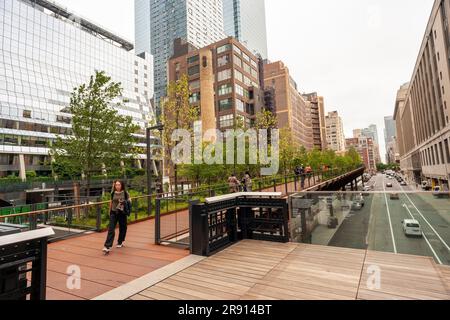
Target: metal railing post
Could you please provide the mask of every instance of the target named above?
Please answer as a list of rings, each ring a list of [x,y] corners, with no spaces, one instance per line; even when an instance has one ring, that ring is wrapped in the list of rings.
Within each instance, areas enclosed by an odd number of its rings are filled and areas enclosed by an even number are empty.
[[[288,180],[286,175],[284,179],[285,181],[285,185],[286,195],[289,193],[288,188]]]
[[[96,230],[97,232],[101,232],[102,213],[102,210],[101,205],[97,205],[96,210]]]
[[[161,201],[158,197],[158,199],[156,199],[155,212],[155,244],[160,245],[161,243]]]
[[[135,219],[137,222],[138,218],[139,204],[137,199],[133,199],[132,204],[132,208],[134,211],[135,215]]]

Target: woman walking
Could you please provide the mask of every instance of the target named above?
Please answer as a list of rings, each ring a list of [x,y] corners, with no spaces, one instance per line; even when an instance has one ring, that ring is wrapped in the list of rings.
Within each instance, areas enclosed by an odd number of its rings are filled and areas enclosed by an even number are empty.
[[[110,217],[109,228],[107,237],[103,251],[106,254],[108,254],[112,248],[115,237],[115,230],[118,222],[119,224],[119,236],[117,246],[117,248],[122,248],[126,238],[127,230],[127,220],[131,210],[130,201],[130,197],[126,189],[124,182],[120,181],[115,181],[113,186],[113,190],[111,194],[110,211]]]
[[[244,192],[252,192],[252,179],[250,174],[251,173],[247,171],[245,174],[243,181],[244,185]]]

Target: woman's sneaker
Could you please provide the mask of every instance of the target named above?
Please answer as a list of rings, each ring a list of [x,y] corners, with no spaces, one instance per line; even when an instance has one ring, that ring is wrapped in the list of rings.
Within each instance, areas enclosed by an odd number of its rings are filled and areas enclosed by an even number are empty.
[[[104,251],[102,252],[106,254],[110,253],[111,250],[109,248],[105,247],[104,247],[102,251]]]
[[[124,246],[123,242],[122,244],[118,244],[117,247],[118,249],[119,247],[119,249],[124,247]]]

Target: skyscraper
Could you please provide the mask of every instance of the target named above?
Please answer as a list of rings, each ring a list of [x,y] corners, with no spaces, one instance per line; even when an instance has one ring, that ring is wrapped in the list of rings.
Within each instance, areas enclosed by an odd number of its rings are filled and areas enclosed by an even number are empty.
[[[344,133],[344,127],[342,119],[339,115],[337,111],[329,112],[325,119],[326,123],[328,149],[333,150],[337,152],[344,152],[346,149],[346,145]]]
[[[223,12],[224,16],[224,24],[225,32],[228,36],[232,36],[245,45],[255,54],[260,54],[263,59],[267,59],[268,55],[267,44],[266,17],[265,12],[265,0],[223,0],[223,4],[224,8]]]
[[[386,159],[388,163],[392,161],[393,157],[391,156],[393,147],[392,143],[395,141],[396,133],[396,124],[393,117],[389,116],[384,118],[385,125],[385,129],[384,131],[385,137],[386,153],[387,157]]]
[[[274,90],[274,100],[275,108],[274,112],[278,121],[278,128],[281,129],[287,128],[291,130],[293,143],[297,147],[304,147],[308,150],[312,150],[314,147],[311,105],[300,93],[297,84],[290,74],[289,69],[282,61],[276,62],[264,65],[264,81],[265,89]]]
[[[375,157],[376,163],[381,163],[380,146],[377,126],[374,123],[367,128],[361,129],[361,137],[371,138],[373,142],[375,153]]]
[[[135,0],[135,9],[136,29],[135,33],[136,49],[136,53],[139,54],[144,51],[148,51],[154,55],[154,74],[155,96],[155,104],[157,111],[159,108],[159,100],[166,94],[167,80],[167,63],[173,52],[173,43],[175,39],[180,38],[188,42],[198,48],[202,48],[225,38],[223,23],[223,5],[222,0]]]
[[[145,148],[145,129],[153,117],[151,102],[153,91],[152,79],[153,75],[152,57],[148,54],[134,55],[132,43],[86,19],[76,16],[66,9],[48,0],[31,1],[17,0],[0,0],[0,86],[0,176],[16,175],[25,180],[27,171],[34,171],[40,175],[51,175],[49,148],[58,136],[70,136],[72,132],[72,116],[69,106],[73,89],[88,81],[96,70],[103,70],[116,82],[120,82],[123,88],[122,97],[128,101],[125,106],[117,109],[119,114],[132,117],[135,124],[141,128],[136,136],[139,140],[139,147]],[[145,154],[140,154],[136,164],[139,168],[144,164]]]

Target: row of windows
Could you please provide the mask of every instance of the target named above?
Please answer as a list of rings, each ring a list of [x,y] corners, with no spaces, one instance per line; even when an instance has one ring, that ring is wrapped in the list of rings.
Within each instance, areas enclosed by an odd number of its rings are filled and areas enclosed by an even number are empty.
[[[24,158],[25,165],[37,166],[42,165],[46,165],[50,164],[49,157],[40,155],[25,155]],[[18,166],[19,164],[19,157],[18,155],[10,154],[0,154],[0,165],[5,165]]]
[[[235,119],[235,115],[229,114],[231,115],[225,115],[220,117],[219,120],[219,125],[221,129],[224,129],[234,127],[235,123],[235,120],[237,125],[241,126],[241,125],[248,128],[252,126],[253,124],[253,120],[249,118],[245,117],[241,115],[237,115]]]
[[[440,142],[432,146],[421,152],[422,162],[422,166],[432,166],[444,164],[450,164],[450,151],[449,140],[447,139],[442,142]]]
[[[28,131],[46,133],[50,133],[60,135],[68,135],[72,134],[71,128],[62,127],[54,126],[50,126],[42,124],[23,122],[4,119],[0,119],[0,128],[10,129],[15,130]]]
[[[48,139],[40,137],[25,137],[14,135],[4,134],[0,134],[0,145],[30,147],[45,148],[49,146],[51,142],[51,139]]]

